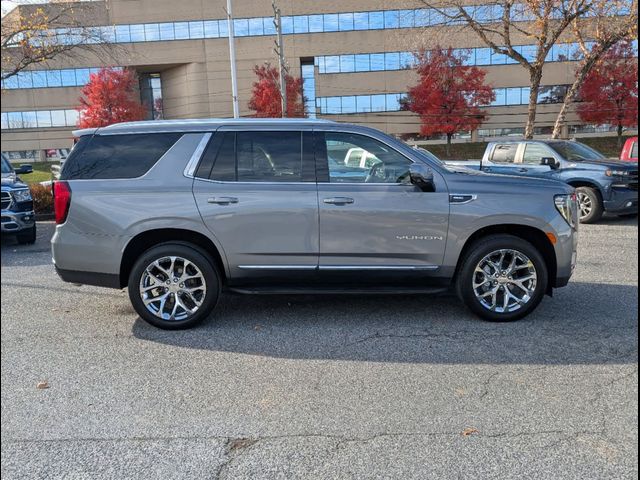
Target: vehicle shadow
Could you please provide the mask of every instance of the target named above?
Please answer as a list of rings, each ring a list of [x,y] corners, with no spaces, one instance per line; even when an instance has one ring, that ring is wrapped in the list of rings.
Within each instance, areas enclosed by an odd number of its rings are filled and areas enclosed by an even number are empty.
[[[587,283],[572,283],[568,288],[558,291],[553,299],[546,298],[536,312],[520,322],[500,324],[483,322],[472,315],[453,297],[402,296],[224,296],[211,318],[200,327],[184,331],[162,331],[147,324],[138,318],[133,327],[133,335],[139,339],[185,348],[282,358],[380,362],[474,364],[530,364],[551,365],[574,364],[624,364],[637,362],[637,319],[638,291],[635,286]]]
[[[601,220],[596,223],[596,225],[601,225],[624,226],[638,226],[638,216],[624,217],[609,214],[605,214]]]
[[[0,254],[3,267],[7,267],[17,265],[23,266],[27,265],[34,266],[38,265],[51,264],[51,248],[50,241],[56,225],[52,222],[37,222],[37,232],[36,243],[29,245],[20,245],[17,241],[15,235],[9,234],[3,234],[0,243]]]

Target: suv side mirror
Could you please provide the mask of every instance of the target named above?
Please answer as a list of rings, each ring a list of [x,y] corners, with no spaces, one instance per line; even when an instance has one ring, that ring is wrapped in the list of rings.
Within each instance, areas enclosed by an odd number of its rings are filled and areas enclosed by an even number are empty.
[[[435,192],[435,185],[433,173],[426,165],[421,164],[417,163],[413,163],[410,167],[409,172],[409,178],[411,183],[416,186],[421,190],[425,192]]]
[[[554,157],[543,157],[540,164],[545,166],[549,166],[552,170],[558,169],[559,168],[559,164]]]
[[[32,165],[28,164],[21,164],[19,168],[15,170],[16,174],[20,175],[21,174],[29,174],[33,172],[33,168]]]

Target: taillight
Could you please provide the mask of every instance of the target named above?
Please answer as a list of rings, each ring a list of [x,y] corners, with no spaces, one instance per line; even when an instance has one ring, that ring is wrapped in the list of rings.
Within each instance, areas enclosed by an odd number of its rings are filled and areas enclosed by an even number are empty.
[[[57,181],[53,183],[54,205],[54,211],[56,224],[62,224],[66,221],[71,200],[71,190],[68,183],[65,181]]]

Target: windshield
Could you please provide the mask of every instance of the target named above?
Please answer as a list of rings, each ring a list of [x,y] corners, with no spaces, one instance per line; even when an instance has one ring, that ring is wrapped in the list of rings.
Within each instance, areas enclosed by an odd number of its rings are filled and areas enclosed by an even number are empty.
[[[578,161],[601,160],[607,158],[597,151],[579,142],[550,142],[549,146],[563,157],[566,161]]]
[[[1,173],[3,174],[7,174],[12,172],[13,170],[9,162],[4,158],[2,158],[2,164]]]

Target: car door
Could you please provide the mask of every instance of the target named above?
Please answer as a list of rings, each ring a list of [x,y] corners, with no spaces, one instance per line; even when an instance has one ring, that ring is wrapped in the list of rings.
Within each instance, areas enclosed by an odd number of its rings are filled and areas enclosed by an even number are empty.
[[[319,130],[316,134],[316,158],[318,165],[318,184],[320,227],[320,271],[437,271],[443,260],[447,236],[449,212],[449,195],[443,178],[435,170],[436,192],[424,192],[408,182],[408,173],[412,160],[402,154],[381,140],[366,135]],[[327,158],[346,158],[343,153],[353,148],[361,148],[372,162],[366,175],[361,176],[359,181],[343,182],[341,166],[327,160]],[[359,281],[365,281],[367,277],[360,277]]]
[[[232,279],[267,277],[282,273],[284,277],[298,278],[301,272],[316,272],[318,263],[319,243],[318,207],[312,132],[297,130],[255,130],[223,128],[217,131],[207,147],[196,173],[193,188],[194,196],[204,222],[224,250]]]
[[[496,143],[489,153],[488,161],[483,162],[482,167],[482,171],[488,173],[512,175],[520,175],[524,173],[521,169],[521,167],[515,163],[518,153],[520,144],[516,142],[507,142],[505,143]]]
[[[545,178],[554,178],[557,172],[551,166],[542,164],[543,158],[552,158],[558,162],[557,155],[546,145],[542,143],[532,142],[526,142],[521,150],[521,154],[517,161],[520,173],[524,175]]]

